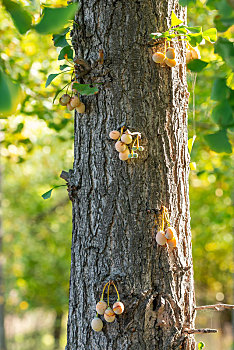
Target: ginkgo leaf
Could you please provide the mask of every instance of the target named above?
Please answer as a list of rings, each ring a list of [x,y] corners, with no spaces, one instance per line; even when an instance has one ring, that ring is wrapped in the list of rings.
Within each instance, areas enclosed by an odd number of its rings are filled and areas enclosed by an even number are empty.
[[[172,10],[171,19],[171,27],[177,26],[178,25],[184,22],[178,18],[177,17],[173,11]]]

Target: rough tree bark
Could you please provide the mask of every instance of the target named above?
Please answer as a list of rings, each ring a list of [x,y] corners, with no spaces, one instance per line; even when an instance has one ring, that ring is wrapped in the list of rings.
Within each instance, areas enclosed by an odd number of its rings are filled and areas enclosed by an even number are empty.
[[[77,56],[87,60],[94,68],[100,48],[104,50],[105,56],[104,64],[93,69],[81,82],[94,82],[94,76],[100,74],[103,84],[98,95],[83,98],[87,111],[86,115],[75,115],[75,126],[74,169],[69,172],[68,185],[73,205],[73,228],[67,350],[142,350],[195,349],[194,337],[184,332],[185,328],[194,328],[195,306],[188,189],[189,157],[187,146],[187,118],[186,114],[188,99],[185,60],[185,45],[182,41],[174,43],[179,64],[173,69],[156,65],[152,60],[153,49],[148,42],[150,33],[168,30],[172,9],[182,20],[186,18],[185,9],[178,6],[178,0],[108,0],[80,0],[81,9],[75,20],[79,23],[72,32],[73,43]],[[99,300],[103,285],[111,279],[116,281],[126,311],[112,324],[105,323],[102,333],[95,333],[89,325],[95,314],[95,304]],[[124,121],[126,126],[143,133],[142,145],[146,148],[137,160],[121,162],[108,135],[110,131],[115,129]],[[162,203],[169,209],[173,225],[178,233],[178,246],[174,249],[158,246],[152,236],[153,215],[147,212],[148,208],[160,209]]]

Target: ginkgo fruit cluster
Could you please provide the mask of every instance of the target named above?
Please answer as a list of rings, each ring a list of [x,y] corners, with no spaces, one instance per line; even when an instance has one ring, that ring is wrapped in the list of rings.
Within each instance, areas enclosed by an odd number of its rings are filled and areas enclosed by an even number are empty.
[[[110,281],[104,286],[100,301],[96,304],[96,313],[97,311],[96,317],[92,320],[91,325],[92,329],[97,332],[101,331],[103,327],[103,322],[99,316],[103,315],[106,322],[110,323],[114,322],[116,315],[121,315],[124,311],[124,305],[120,300],[119,294],[116,286],[114,282]],[[110,307],[109,300],[109,296],[110,286],[113,285],[116,291],[118,300],[114,303],[112,308]],[[103,300],[104,296],[104,293],[107,286],[108,286],[107,297],[107,303]]]
[[[175,248],[177,245],[176,235],[176,231],[171,225],[167,208],[163,206],[162,208],[161,223],[161,227],[159,231],[156,234],[155,238],[157,243],[162,246],[165,246],[166,244],[167,243],[169,247]]]
[[[119,156],[120,160],[125,161],[132,158],[138,158],[138,154],[135,152],[138,151],[142,152],[144,149],[140,144],[141,134],[138,132],[130,132],[126,127],[122,127],[120,133],[118,130],[114,130],[109,133],[109,137],[114,140],[116,140],[115,147],[115,149],[119,152]]]
[[[165,48],[164,53],[162,52],[155,52],[152,57],[153,61],[156,63],[161,64],[165,64],[170,67],[175,67],[177,63],[176,59],[175,49],[171,47],[166,48],[166,45]]]
[[[59,101],[60,105],[65,106],[66,106],[69,111],[71,111],[75,109],[78,113],[83,114],[85,111],[85,107],[84,103],[81,102],[78,96],[74,95],[75,96],[71,96],[68,94],[64,94],[60,97]]]

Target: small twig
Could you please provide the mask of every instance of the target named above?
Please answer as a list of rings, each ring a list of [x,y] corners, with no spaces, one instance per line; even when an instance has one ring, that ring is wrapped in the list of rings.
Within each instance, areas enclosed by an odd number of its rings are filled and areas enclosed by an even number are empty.
[[[68,181],[69,177],[69,173],[65,171],[62,171],[60,175],[60,178],[65,179],[63,180]]]
[[[197,306],[196,309],[197,310],[214,309],[217,311],[223,311],[225,309],[234,309],[234,305],[226,304],[213,304],[215,305],[211,305]]]
[[[184,332],[189,334],[193,334],[208,333],[216,333],[219,331],[216,329],[212,329],[207,328],[203,329],[185,329]]]

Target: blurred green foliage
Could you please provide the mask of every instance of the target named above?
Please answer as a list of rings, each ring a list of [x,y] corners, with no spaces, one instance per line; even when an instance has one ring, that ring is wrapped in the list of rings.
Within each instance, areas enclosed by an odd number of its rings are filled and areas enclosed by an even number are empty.
[[[55,190],[51,200],[44,201],[40,196],[52,187],[64,183],[58,179],[61,170],[71,168],[73,160],[73,125],[72,114],[67,112],[64,108],[53,103],[54,92],[66,84],[69,76],[61,75],[45,89],[46,80],[51,71],[58,71],[59,67],[57,60],[58,53],[50,36],[41,36],[33,30],[22,36],[14,29],[10,15],[3,9],[0,13],[1,28],[0,55],[0,64],[3,70],[15,82],[21,85],[21,103],[14,115],[2,120],[1,125],[3,180],[4,253],[5,257],[6,309],[8,314],[22,314],[40,307],[52,311],[67,312],[70,259],[71,233],[71,208],[65,186]],[[231,193],[232,171],[230,154],[213,152],[207,144],[206,134],[224,131],[232,142],[232,127],[230,114],[233,108],[233,64],[231,40],[234,30],[229,28],[232,11],[227,0],[217,1],[208,0],[208,8],[203,1],[193,0],[189,2],[188,15],[188,26],[202,25],[204,30],[214,26],[221,32],[215,48],[210,44],[200,47],[202,59],[213,61],[202,72],[197,75],[195,91],[196,108],[194,120],[193,97],[194,73],[188,73],[188,80],[190,95],[189,122],[189,137],[197,136],[191,153],[191,161],[197,163],[197,171],[191,171],[190,180],[191,216],[196,295],[198,304],[221,302],[231,303],[233,263],[232,255],[233,237],[231,226],[231,218],[233,214]],[[39,332],[34,341],[23,337],[15,339],[19,346],[11,340],[8,349],[51,349],[52,345],[42,344],[39,339],[43,335]],[[39,7],[35,2],[30,2],[29,11]],[[64,1],[56,1],[56,5],[65,5]]]

